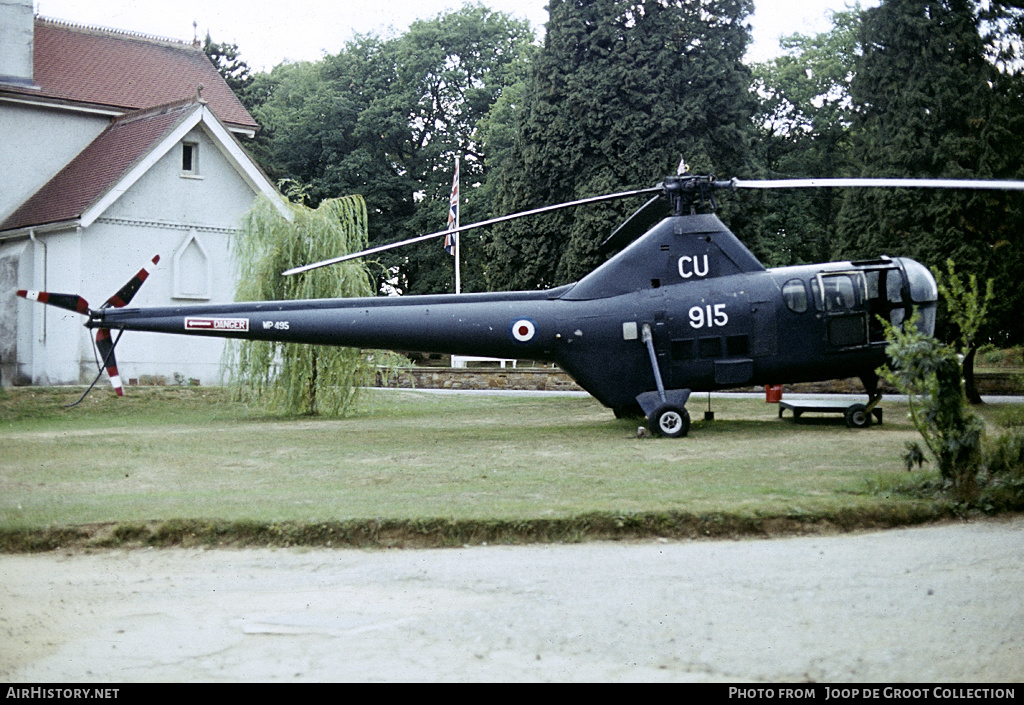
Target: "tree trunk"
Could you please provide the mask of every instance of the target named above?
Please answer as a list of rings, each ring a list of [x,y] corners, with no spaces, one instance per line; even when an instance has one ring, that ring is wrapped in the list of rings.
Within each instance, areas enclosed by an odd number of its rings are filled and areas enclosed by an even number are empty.
[[[312,368],[307,390],[308,408],[308,415],[312,416],[316,415],[316,403],[318,367],[318,357],[317,352],[313,351],[311,358]]]
[[[974,365],[976,348],[972,347],[968,351],[965,356],[962,365],[963,376],[965,385],[965,393],[970,404],[979,405],[984,403],[977,389],[974,374]]]

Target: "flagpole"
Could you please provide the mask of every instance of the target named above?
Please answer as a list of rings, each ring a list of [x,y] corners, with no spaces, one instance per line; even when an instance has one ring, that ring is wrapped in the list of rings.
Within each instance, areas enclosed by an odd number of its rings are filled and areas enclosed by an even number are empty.
[[[460,245],[460,233],[456,232],[454,236],[455,281],[455,293],[460,295],[461,291]],[[460,199],[455,211],[455,227],[456,231],[460,225],[461,209],[461,192],[459,180],[460,179],[459,158],[460,157],[456,156],[455,181],[455,197]]]
[[[461,209],[460,202],[460,158],[456,154],[452,188],[449,202],[448,221],[448,233],[445,239],[445,251],[454,256],[455,264],[455,292],[458,296],[461,292],[460,249],[460,239],[458,230],[460,226]],[[451,361],[451,367],[459,366],[456,359],[457,356],[453,355]]]

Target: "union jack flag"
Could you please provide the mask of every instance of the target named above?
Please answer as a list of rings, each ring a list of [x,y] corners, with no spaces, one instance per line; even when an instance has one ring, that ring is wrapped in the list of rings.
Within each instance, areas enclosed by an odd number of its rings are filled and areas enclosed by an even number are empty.
[[[458,227],[459,221],[458,213],[459,205],[459,160],[456,160],[455,169],[451,194],[447,225],[448,230],[452,230]],[[455,254],[455,240],[458,233],[450,233],[445,236],[444,246],[447,253],[454,256]]]

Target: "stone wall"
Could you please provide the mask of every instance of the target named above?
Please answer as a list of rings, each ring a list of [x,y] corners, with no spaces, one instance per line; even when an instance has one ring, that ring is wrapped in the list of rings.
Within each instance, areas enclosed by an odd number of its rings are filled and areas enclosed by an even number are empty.
[[[556,391],[584,391],[561,370],[540,368],[530,369],[456,368],[424,367],[420,368],[401,368],[386,374],[378,372],[378,386],[405,388],[484,390],[491,389],[514,389]]]

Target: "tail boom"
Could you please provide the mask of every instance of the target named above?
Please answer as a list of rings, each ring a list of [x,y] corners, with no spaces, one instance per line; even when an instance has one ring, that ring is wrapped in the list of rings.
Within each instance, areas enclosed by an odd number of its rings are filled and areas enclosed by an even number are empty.
[[[541,325],[540,321],[550,319],[548,296],[530,292],[527,296],[513,298],[470,294],[441,296],[285,301],[94,311],[87,325],[91,327],[201,336],[379,349],[402,350],[500,357],[527,357],[533,359],[548,359],[555,332],[553,325]]]

